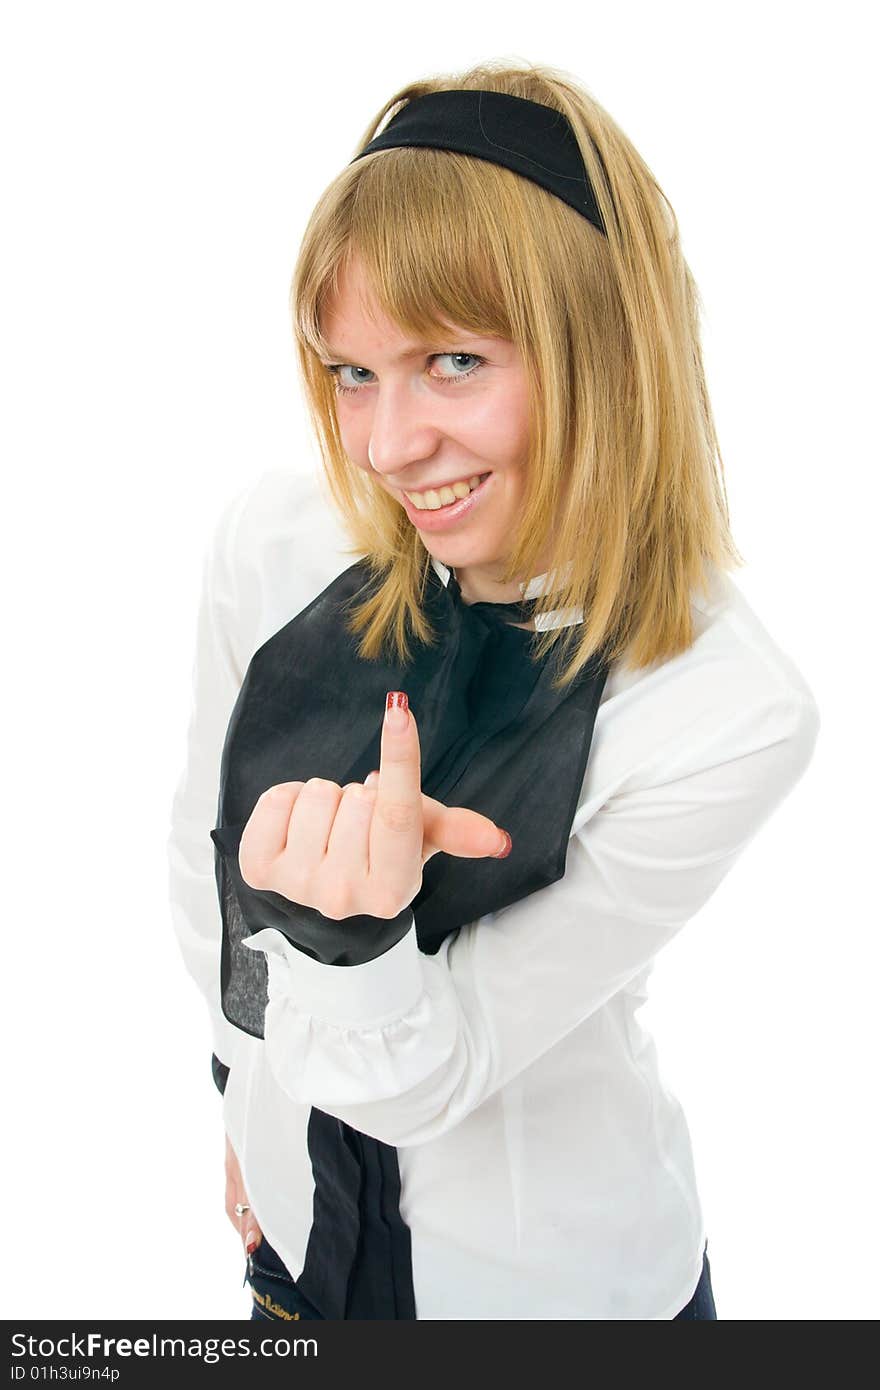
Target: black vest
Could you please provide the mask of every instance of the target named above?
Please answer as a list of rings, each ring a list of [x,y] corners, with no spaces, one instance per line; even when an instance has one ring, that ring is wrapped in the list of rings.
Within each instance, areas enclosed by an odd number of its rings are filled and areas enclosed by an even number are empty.
[[[465,603],[453,571],[446,586],[430,564],[423,607],[440,639],[433,648],[415,642],[410,663],[361,660],[342,620],[347,603],[361,598],[370,582],[367,563],[358,560],[254,653],[231,715],[221,761],[217,824],[211,832],[222,921],[221,994],[224,1017],[253,1036],[262,1037],[268,978],[264,955],[241,946],[242,938],[273,926],[312,958],[340,967],[374,959],[397,943],[414,922],[419,951],[434,955],[447,935],[548,885],[564,876],[570,831],[582,788],[596,714],[608,671],[606,660],[596,655],[564,692],[550,689],[555,657],[536,662],[529,651],[536,634],[511,624],[531,617],[537,600],[517,604]],[[419,727],[423,792],[449,806],[465,806],[488,817],[512,836],[512,852],[503,860],[434,855],[424,866],[421,888],[411,904],[394,920],[362,916],[336,921],[273,892],[253,889],[241,878],[238,862],[239,839],[262,791],[280,782],[321,776],[344,786],[378,767],[386,692],[404,689]],[[307,1133],[315,1186],[312,1229],[297,1286],[326,1319],[416,1319],[409,1232],[399,1211],[400,1181],[397,1150],[312,1106]]]

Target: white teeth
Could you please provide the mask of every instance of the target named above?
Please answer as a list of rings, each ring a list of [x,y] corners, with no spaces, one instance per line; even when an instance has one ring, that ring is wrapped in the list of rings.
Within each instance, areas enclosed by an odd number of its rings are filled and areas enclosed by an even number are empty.
[[[474,475],[467,482],[463,481],[449,486],[445,486],[438,490],[430,489],[423,493],[406,491],[406,495],[417,509],[424,509],[435,510],[440,508],[468,495],[480,482],[480,475]]]

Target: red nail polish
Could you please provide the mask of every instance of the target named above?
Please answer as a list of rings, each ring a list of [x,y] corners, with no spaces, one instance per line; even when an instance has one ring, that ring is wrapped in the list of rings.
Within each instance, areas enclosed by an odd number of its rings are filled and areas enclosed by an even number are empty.
[[[407,726],[408,697],[405,691],[388,691],[386,698],[386,718],[391,728],[405,730]],[[403,712],[398,715],[397,711]]]
[[[502,833],[506,836],[506,846],[498,853],[491,857],[504,858],[510,854],[512,847],[512,841],[511,837],[507,831],[503,829]]]
[[[248,1256],[252,1255],[256,1248],[258,1243],[256,1239],[254,1239],[248,1244],[246,1248],[246,1252]]]

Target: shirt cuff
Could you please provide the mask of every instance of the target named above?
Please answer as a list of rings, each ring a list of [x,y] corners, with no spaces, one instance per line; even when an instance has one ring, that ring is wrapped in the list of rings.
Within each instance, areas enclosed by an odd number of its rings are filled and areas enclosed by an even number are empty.
[[[269,1002],[287,998],[297,1010],[339,1027],[382,1026],[404,1015],[416,1005],[425,987],[413,913],[411,923],[404,936],[380,956],[358,964],[343,967],[320,962],[302,952],[276,928],[265,928],[242,940],[242,946],[264,952],[267,958]]]

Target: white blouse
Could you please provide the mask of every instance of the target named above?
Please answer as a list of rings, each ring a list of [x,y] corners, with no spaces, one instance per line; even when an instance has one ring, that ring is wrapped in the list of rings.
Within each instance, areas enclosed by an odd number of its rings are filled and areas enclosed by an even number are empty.
[[[637,1018],[655,955],[707,902],[743,849],[800,778],[813,753],[820,717],[811,691],[791,659],[774,643],[728,574],[715,573],[712,597],[692,599],[697,638],[687,652],[638,672],[612,664],[603,693],[562,879],[449,935],[434,956],[419,952],[414,927],[388,952],[359,966],[327,966],[304,954],[272,927],[256,932],[244,944],[267,955],[269,996],[263,1039],[232,1026],[220,1010],[220,917],[210,830],[215,824],[221,751],[229,717],[252,654],[357,558],[318,478],[272,470],[236,495],[223,511],[206,558],[199,614],[187,762],[174,796],[168,845],[173,924],[185,961],[209,1007],[215,1055],[230,1068],[222,1111],[253,1210],[266,1237],[296,1279],[304,1265],[315,1191],[305,1132],[312,1105],[397,1148],[401,1182],[400,1211],[409,1228],[418,1319],[671,1319],[689,1302],[700,1276],[705,1233],[685,1115],[659,1074],[654,1043]]]

